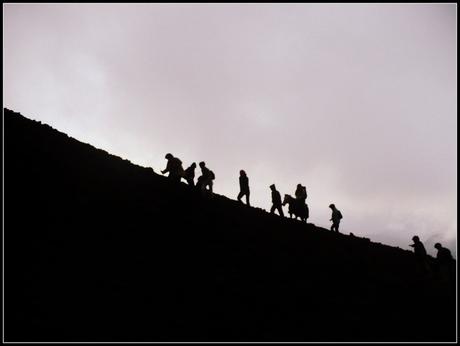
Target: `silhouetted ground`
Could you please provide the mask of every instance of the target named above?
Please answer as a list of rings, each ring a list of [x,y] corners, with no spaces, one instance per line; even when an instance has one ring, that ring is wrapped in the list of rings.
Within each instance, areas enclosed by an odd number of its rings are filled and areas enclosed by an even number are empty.
[[[367,239],[332,233],[324,229],[271,215],[260,209],[247,207],[223,196],[202,196],[185,184],[174,185],[151,169],[141,167],[71,138],[49,127],[4,109],[4,215],[5,341],[456,341],[456,288],[416,274],[412,252],[371,242]]]

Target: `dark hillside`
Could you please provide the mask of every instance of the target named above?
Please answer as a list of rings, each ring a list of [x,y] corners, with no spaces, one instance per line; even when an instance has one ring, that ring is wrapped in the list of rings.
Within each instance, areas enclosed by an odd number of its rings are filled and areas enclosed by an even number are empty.
[[[220,195],[202,196],[185,184],[171,184],[165,177],[71,138],[47,126],[4,109],[4,215],[5,341],[456,341],[456,289],[437,280],[420,277],[415,271],[413,253],[401,249],[374,243],[366,239],[334,234],[324,229],[271,215],[260,209],[247,207]]]

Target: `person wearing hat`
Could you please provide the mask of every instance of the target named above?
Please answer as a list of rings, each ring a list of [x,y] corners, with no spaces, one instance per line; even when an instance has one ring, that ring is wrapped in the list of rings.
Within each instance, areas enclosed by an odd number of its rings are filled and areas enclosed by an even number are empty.
[[[282,202],[280,193],[276,190],[276,188],[274,184],[270,185],[271,192],[272,197],[272,204],[273,204],[271,208],[270,213],[274,213],[275,210],[277,210],[281,217],[284,217],[284,214],[282,208]]]
[[[414,248],[414,253],[417,257],[424,258],[425,258],[427,254],[425,248],[423,244],[420,240],[418,236],[413,236],[412,239],[414,243],[409,245],[410,246]]]
[[[167,165],[165,169],[160,172],[163,174],[170,172],[169,173],[168,177],[173,181],[178,182],[180,182],[182,175],[183,177],[184,170],[183,172],[182,161],[178,158],[175,157],[171,154],[169,153],[165,155],[165,159],[167,159]]]
[[[332,209],[332,213],[330,221],[332,221],[331,229],[329,230],[339,232],[339,227],[340,221],[343,217],[340,211],[336,208],[334,204],[330,204],[328,208]]]
[[[418,267],[421,272],[425,273],[429,272],[430,269],[428,264],[427,253],[423,244],[420,240],[418,236],[413,236],[412,239],[414,243],[409,245],[410,246],[414,248],[414,253],[416,262]]]

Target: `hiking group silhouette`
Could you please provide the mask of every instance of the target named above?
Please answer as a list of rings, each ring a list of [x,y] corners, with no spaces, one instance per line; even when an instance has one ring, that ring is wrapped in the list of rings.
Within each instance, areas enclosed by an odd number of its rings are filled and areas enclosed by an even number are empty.
[[[455,273],[452,272],[454,260],[450,251],[437,242],[434,246],[438,251],[434,264],[431,264],[424,246],[417,235],[412,238],[414,243],[409,245],[414,248],[416,270],[422,275],[433,275],[442,280],[449,282],[455,279]],[[182,177],[191,187],[195,187],[203,193],[212,193],[215,176],[214,172],[207,167],[204,161],[198,163],[202,173],[198,178],[196,184],[194,183],[196,163],[194,162],[184,171],[181,160],[169,153],[164,157],[167,161],[167,165],[165,169],[161,171],[162,174],[169,173],[168,177],[175,182],[180,182]],[[309,217],[309,209],[306,202],[307,196],[307,192],[306,187],[299,183],[296,188],[294,197],[285,193],[283,201],[280,193],[276,188],[275,184],[270,185],[272,202],[270,210],[270,214],[274,214],[276,210],[280,217],[284,217],[283,206],[288,205],[288,213],[290,217],[299,218],[302,222],[306,222]],[[246,196],[246,205],[250,207],[250,196],[249,179],[244,169],[240,170],[239,183],[240,191],[237,196],[237,200],[242,203],[242,198]],[[339,233],[339,228],[343,215],[332,202],[329,206],[332,212],[330,220],[332,224],[329,231]]]
[[[207,167],[204,161],[198,163],[202,173],[198,178],[196,184],[194,180],[196,164],[194,161],[187,169],[183,170],[182,161],[178,158],[169,153],[164,156],[167,161],[167,165],[165,169],[161,171],[162,174],[169,173],[168,176],[173,182],[180,182],[182,178],[191,186],[196,188],[204,193],[208,192],[213,193],[213,182],[215,179],[215,173]],[[269,213],[274,214],[276,210],[280,216],[284,218],[283,206],[288,205],[288,211],[290,218],[294,217],[297,221],[298,217],[302,222],[306,222],[309,217],[309,209],[306,203],[307,195],[306,187],[299,183],[296,188],[294,197],[288,194],[284,194],[284,199],[281,198],[280,192],[276,190],[275,184],[270,185],[272,200],[272,206]],[[245,197],[247,206],[250,206],[250,196],[249,179],[244,169],[240,170],[239,183],[240,191],[237,196],[237,200],[242,203],[242,198]],[[329,204],[332,211],[332,216],[330,221],[332,221],[331,231],[339,232],[339,224],[343,214],[336,208],[334,204]]]
[[[434,277],[446,283],[455,283],[455,261],[450,250],[444,247],[439,243],[434,244],[434,248],[438,251],[433,263],[427,255],[425,247],[418,236],[412,236],[413,244],[408,245],[413,247],[416,266],[416,271],[421,275],[429,277]]]
[[[213,192],[213,181],[215,178],[214,172],[208,168],[206,166],[205,162],[200,162],[199,165],[201,169],[202,174],[197,178],[196,186],[194,181],[196,164],[194,161],[186,170],[183,169],[182,162],[179,158],[175,157],[170,153],[166,153],[165,158],[167,161],[167,165],[165,169],[161,171],[162,174],[169,173],[168,176],[172,181],[176,182],[180,182],[183,177],[189,185],[197,188],[202,191],[206,191]]]

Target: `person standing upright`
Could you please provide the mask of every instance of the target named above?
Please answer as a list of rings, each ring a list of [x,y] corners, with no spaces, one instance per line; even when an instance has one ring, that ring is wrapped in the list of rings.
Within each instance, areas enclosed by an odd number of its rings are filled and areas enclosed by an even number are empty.
[[[307,215],[308,215],[308,207],[306,203],[307,195],[306,187],[301,185],[300,182],[297,186],[295,193],[297,208]]]
[[[249,196],[250,198],[249,181],[245,171],[244,170],[240,170],[239,182],[240,190],[240,191],[237,197],[238,201],[241,202],[241,198],[246,195],[246,204],[250,207]]]

